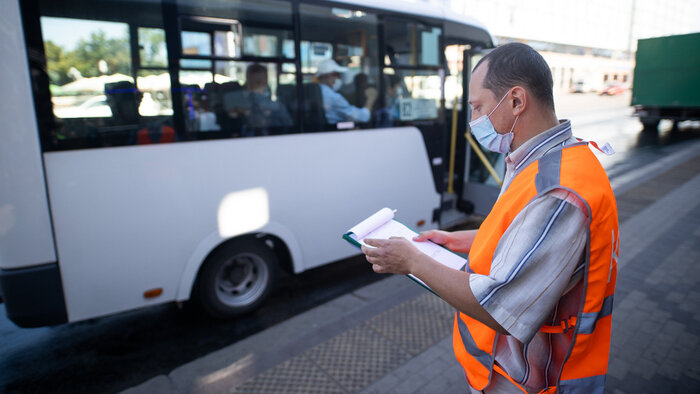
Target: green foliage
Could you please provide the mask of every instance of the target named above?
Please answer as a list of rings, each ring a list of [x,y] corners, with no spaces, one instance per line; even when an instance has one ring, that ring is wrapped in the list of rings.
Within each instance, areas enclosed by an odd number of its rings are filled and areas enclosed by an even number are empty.
[[[99,60],[104,60],[107,65],[106,75],[120,73],[130,76],[131,62],[128,33],[123,38],[110,38],[102,29],[91,33],[88,38],[80,38],[74,50],[68,51],[49,40],[45,41],[45,51],[47,60],[48,72],[51,83],[61,86],[73,80],[69,72],[72,67],[78,70],[83,77],[93,77],[102,75],[99,69]]]
[[[167,52],[165,48],[165,34],[162,29],[146,28],[138,28],[141,64],[145,66],[167,67]]]

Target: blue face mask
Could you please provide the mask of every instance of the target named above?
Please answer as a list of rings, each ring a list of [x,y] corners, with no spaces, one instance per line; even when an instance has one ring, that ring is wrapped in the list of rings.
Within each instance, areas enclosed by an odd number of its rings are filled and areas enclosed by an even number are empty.
[[[470,128],[472,133],[479,143],[487,150],[500,153],[509,153],[511,144],[513,139],[513,130],[518,119],[519,115],[516,118],[510,131],[510,132],[503,134],[498,133],[495,129],[489,118],[507,96],[510,92],[509,90],[502,98],[492,111],[487,115],[483,115],[477,119],[469,123]]]

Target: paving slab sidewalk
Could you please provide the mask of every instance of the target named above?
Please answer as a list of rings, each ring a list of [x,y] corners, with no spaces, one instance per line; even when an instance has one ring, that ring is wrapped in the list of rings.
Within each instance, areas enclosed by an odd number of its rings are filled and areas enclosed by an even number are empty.
[[[345,295],[227,347],[128,389],[123,393],[466,393],[464,376],[452,353],[451,336],[453,308],[404,277],[392,276]],[[613,323],[613,338],[606,393],[700,393],[700,187],[700,146],[696,143],[612,183],[617,195],[621,224],[621,251]]]

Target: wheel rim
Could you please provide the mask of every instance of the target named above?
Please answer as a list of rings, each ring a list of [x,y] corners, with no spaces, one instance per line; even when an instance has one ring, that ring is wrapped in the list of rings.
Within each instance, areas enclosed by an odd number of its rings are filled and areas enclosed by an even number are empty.
[[[216,294],[218,299],[227,306],[235,307],[239,307],[251,304],[261,297],[265,290],[269,279],[269,271],[264,259],[255,254],[249,253],[241,253],[234,256],[223,264],[216,276]]]

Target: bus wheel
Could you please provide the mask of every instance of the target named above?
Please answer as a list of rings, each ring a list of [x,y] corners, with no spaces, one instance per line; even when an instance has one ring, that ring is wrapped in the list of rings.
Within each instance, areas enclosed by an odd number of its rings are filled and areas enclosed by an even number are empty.
[[[241,240],[229,243],[215,250],[206,260],[201,270],[196,283],[195,294],[200,305],[207,314],[217,318],[227,318],[237,316],[253,310],[259,306],[271,292],[278,275],[278,263],[274,252],[262,242],[257,240]]]

